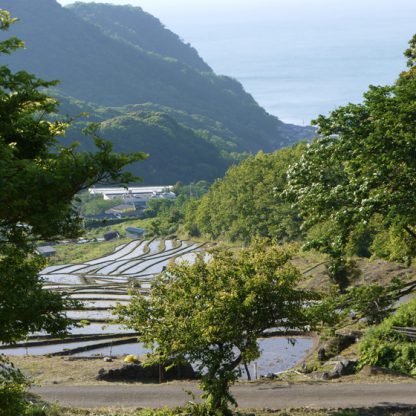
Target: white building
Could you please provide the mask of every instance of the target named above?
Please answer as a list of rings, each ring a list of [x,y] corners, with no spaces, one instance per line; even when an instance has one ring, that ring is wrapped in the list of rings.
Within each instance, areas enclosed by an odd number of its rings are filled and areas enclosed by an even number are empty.
[[[126,188],[122,187],[117,187],[89,188],[89,193],[92,195],[102,195],[104,200],[109,200],[119,198],[127,200],[139,205],[146,205],[147,201],[153,198],[170,199],[175,199],[176,195],[172,192],[173,186],[151,186],[147,187],[130,187]]]

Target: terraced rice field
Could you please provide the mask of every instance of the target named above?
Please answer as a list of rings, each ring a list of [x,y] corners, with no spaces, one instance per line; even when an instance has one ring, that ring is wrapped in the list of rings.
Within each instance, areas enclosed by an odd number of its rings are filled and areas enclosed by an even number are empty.
[[[128,289],[132,285],[141,287],[145,289],[156,275],[160,274],[170,261],[179,261],[186,255],[193,254],[194,256],[203,249],[204,244],[177,240],[134,240],[128,243],[118,246],[113,253],[81,264],[73,264],[48,267],[42,271],[41,275],[45,282],[45,289],[67,292],[71,297],[85,302],[85,313],[90,312],[93,301],[98,306],[97,302],[101,301],[102,310],[110,309],[118,302],[129,300]],[[106,322],[107,318],[101,319],[95,315],[89,321]],[[193,261],[194,257],[187,257],[186,261]]]
[[[45,334],[32,334],[26,343],[22,343],[12,347],[0,346],[0,353],[15,354],[50,354],[63,355],[76,354],[80,352],[87,354],[89,350],[100,350],[105,349],[111,351],[112,347],[126,343],[132,343],[133,332],[121,327],[109,324],[113,318],[112,311],[117,303],[126,304],[130,299],[128,291],[131,286],[140,287],[141,291],[146,292],[155,276],[161,273],[170,262],[188,261],[193,262],[197,254],[204,249],[205,244],[178,240],[134,240],[119,246],[110,254],[79,264],[56,265],[45,268],[41,273],[46,290],[63,292],[83,303],[83,309],[67,311],[67,315],[76,322],[87,321],[91,324],[84,327],[75,327],[71,329],[71,336],[64,341],[50,338]]]
[[[89,321],[87,326],[74,326],[71,330],[71,335],[65,339],[54,339],[46,334],[32,334],[26,342],[12,346],[0,345],[0,354],[15,355],[70,355],[74,356],[144,354],[146,351],[142,345],[137,343],[137,334],[118,325],[111,324],[113,310],[117,303],[126,304],[131,300],[128,292],[130,287],[134,286],[145,293],[156,275],[160,274],[169,263],[185,261],[193,264],[198,253],[203,252],[206,248],[206,244],[177,240],[155,240],[134,240],[119,246],[110,254],[79,264],[56,265],[45,268],[41,273],[46,290],[63,292],[83,303],[83,310],[69,310],[66,314],[76,322]],[[312,340],[308,338],[299,338],[295,345],[290,344],[286,338],[268,338],[259,340],[263,353],[257,363],[259,374],[282,371],[292,367],[306,355],[312,346]],[[205,258],[210,259],[206,253]]]

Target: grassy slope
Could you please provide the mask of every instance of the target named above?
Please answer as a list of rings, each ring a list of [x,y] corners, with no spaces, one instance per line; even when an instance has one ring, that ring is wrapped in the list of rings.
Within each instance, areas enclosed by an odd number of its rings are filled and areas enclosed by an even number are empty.
[[[383,409],[378,407],[370,409],[328,410],[294,409],[290,409],[274,411],[269,409],[264,411],[245,409],[241,409],[234,415],[243,416],[264,416],[268,415],[281,416],[415,416],[415,409],[398,408],[392,409],[387,408]],[[137,410],[115,409],[104,408],[92,410],[72,409],[61,409],[56,406],[50,412],[44,416],[173,416],[172,412],[161,409],[158,411],[153,411],[145,409]],[[183,416],[185,413],[181,413]]]
[[[290,409],[274,411],[269,409],[263,411],[246,409],[240,409],[234,414],[237,416],[264,416],[268,415],[281,416],[414,416],[416,410],[396,407],[395,409],[384,408],[384,409],[378,407],[370,409],[328,410],[294,409]],[[147,409],[135,410],[118,409],[112,408],[113,409],[105,408],[92,410],[72,409],[64,409],[57,406],[53,406],[49,413],[43,415],[46,416],[171,416],[174,414],[170,411],[162,408],[158,411],[152,411]],[[182,416],[186,413],[180,413]]]
[[[358,266],[361,271],[361,276],[351,284],[355,285],[360,285],[364,284],[377,283],[382,285],[390,283],[394,277],[399,277],[405,282],[416,279],[416,267],[412,266],[408,267],[401,264],[389,262],[384,260],[376,259],[356,258]],[[316,265],[321,264],[309,272],[305,274],[305,279],[301,286],[312,289],[322,289],[329,288],[330,283],[325,273],[325,257],[319,253],[315,252],[303,252],[294,257],[293,262],[299,270],[303,272],[308,270]]]

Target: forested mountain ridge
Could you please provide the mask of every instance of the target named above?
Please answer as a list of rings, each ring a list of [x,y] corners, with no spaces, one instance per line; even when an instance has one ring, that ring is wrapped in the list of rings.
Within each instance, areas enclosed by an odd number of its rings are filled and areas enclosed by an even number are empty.
[[[59,113],[68,114],[80,114],[67,131],[65,138],[61,139],[64,145],[68,145],[75,141],[80,141],[80,150],[94,151],[93,141],[88,139],[78,140],[83,137],[82,130],[92,122],[98,124],[97,134],[113,143],[115,152],[133,152],[138,149],[151,155],[148,159],[139,163],[130,165],[129,170],[142,178],[146,184],[175,183],[179,181],[186,183],[192,181],[205,180],[212,181],[223,176],[230,164],[242,160],[246,155],[234,152],[235,146],[233,142],[210,135],[204,130],[186,127],[187,121],[203,124],[215,123],[207,119],[193,120],[187,115],[166,107],[159,111],[158,106],[147,104],[119,107],[105,107],[83,101],[63,95],[60,91],[53,89],[49,91],[60,101]],[[212,128],[224,132],[221,128],[212,124]],[[179,122],[173,116],[184,119],[185,123]]]
[[[102,121],[107,119],[104,114],[111,113],[110,118],[124,114],[144,111],[165,112],[178,123],[196,130],[194,138],[216,146],[217,154],[212,163],[222,160],[217,167],[217,172],[224,172],[224,152],[243,152],[272,151],[314,134],[314,129],[285,124],[259,106],[237,80],[224,76],[217,76],[189,45],[184,44],[176,35],[164,28],[160,22],[139,8],[98,4],[76,4],[64,9],[54,0],[4,0],[1,5],[21,20],[9,31],[26,42],[26,50],[20,51],[7,58],[7,62],[13,70],[25,69],[47,79],[60,79],[61,83],[58,88],[61,97],[74,97],[77,103],[68,98],[61,106],[62,111],[74,116],[79,113],[78,109],[86,105],[95,108],[93,117],[100,116]],[[185,150],[183,162],[192,164],[200,155]],[[132,134],[129,139],[129,150],[137,151],[141,142]],[[181,180],[209,179],[190,172],[190,176]],[[162,146],[156,146],[159,138],[155,138],[154,148],[156,152],[167,152]],[[167,166],[158,166],[165,176]],[[171,172],[172,180],[176,179],[175,172]]]
[[[99,4],[77,2],[67,7],[82,19],[95,25],[112,38],[128,43],[141,49],[149,52],[153,52],[162,56],[173,58],[198,70],[203,71],[212,72],[212,69],[203,60],[192,46],[188,44],[184,44],[176,34],[164,27],[158,19],[140,8],[126,5],[122,7],[109,4]]]
[[[181,181],[186,183],[194,178],[212,181],[224,174],[230,164],[230,160],[222,155],[214,144],[209,143],[197,132],[178,123],[166,113],[138,111],[118,115],[114,114],[100,123],[97,133],[113,143],[114,151],[129,153],[139,149],[151,156],[146,160],[130,165],[129,171],[143,178],[146,184],[171,184]],[[87,126],[85,121],[74,123],[63,142],[69,144],[81,136],[81,129]],[[94,151],[93,141],[84,140],[81,145],[80,150]],[[108,108],[107,116],[111,114],[112,110]],[[198,157],[190,157],[195,154]]]

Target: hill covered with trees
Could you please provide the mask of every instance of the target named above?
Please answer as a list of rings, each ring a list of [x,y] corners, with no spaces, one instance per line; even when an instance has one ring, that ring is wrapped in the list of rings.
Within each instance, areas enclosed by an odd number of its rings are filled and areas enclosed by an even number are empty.
[[[214,239],[225,239],[231,241],[242,241],[248,243],[256,236],[275,238],[282,242],[295,240],[300,237],[300,218],[289,202],[284,199],[281,194],[286,185],[286,173],[290,165],[296,162],[301,156],[305,148],[304,143],[295,147],[282,149],[270,154],[260,152],[255,156],[249,157],[238,165],[230,168],[223,179],[219,179],[212,185],[207,194],[203,196],[192,216],[188,217],[188,228],[193,229],[204,235]]]
[[[136,147],[150,155],[149,159],[139,164],[133,164],[130,169],[140,176],[145,179],[146,183],[163,184],[168,184],[180,181],[188,182],[191,178],[205,179],[211,181],[222,175],[227,168],[229,160],[221,155],[214,145],[206,141],[197,132],[178,123],[167,114],[159,112],[135,112],[120,115],[102,122],[99,126],[98,134],[113,143],[115,151],[129,153]],[[83,123],[77,123],[68,138],[79,136],[78,129]],[[91,143],[87,142],[82,148],[91,151]],[[198,157],[191,158],[192,153]]]
[[[5,59],[13,70],[25,69],[48,79],[57,79],[61,81],[58,87],[59,97],[62,102],[61,111],[75,117],[86,106],[94,109],[92,117],[106,118],[109,112],[103,108],[119,108],[111,116],[140,111],[165,113],[178,123],[197,131],[193,139],[199,143],[189,149],[181,149],[183,162],[192,165],[193,160],[201,157],[201,165],[204,158],[202,152],[195,153],[195,148],[206,149],[213,145],[217,154],[212,160],[214,167],[208,176],[203,176],[200,172],[189,167],[190,175],[185,177],[159,164],[156,169],[161,172],[161,178],[171,173],[172,181],[210,179],[214,170],[219,177],[224,171],[224,166],[230,164],[230,158],[224,156],[223,152],[243,152],[272,151],[314,134],[314,129],[285,124],[259,106],[238,81],[228,77],[216,75],[191,46],[182,42],[178,36],[165,28],[160,21],[137,7],[102,4],[75,4],[66,8],[62,7],[54,0],[5,0],[3,7],[9,9],[12,15],[20,18],[20,22],[13,27],[12,34],[26,41],[26,48]],[[153,152],[166,153],[161,159],[172,155],[171,148],[164,148],[162,137],[153,138],[154,142],[148,163],[157,155]],[[123,140],[126,150],[134,151],[141,150],[142,140],[130,134]],[[152,183],[155,179],[144,176],[146,183]]]
[[[101,4],[77,2],[67,7],[83,20],[91,23],[101,29],[104,33],[117,40],[122,41],[144,51],[152,52],[161,56],[170,57],[201,71],[212,72],[212,69],[203,60],[195,49],[191,45],[183,43],[178,35],[165,28],[161,22],[155,17],[139,8],[126,5],[122,7],[116,6],[109,4]]]

